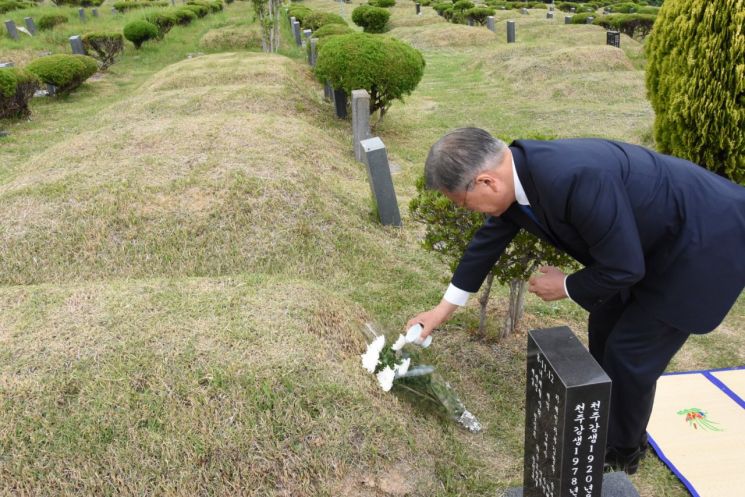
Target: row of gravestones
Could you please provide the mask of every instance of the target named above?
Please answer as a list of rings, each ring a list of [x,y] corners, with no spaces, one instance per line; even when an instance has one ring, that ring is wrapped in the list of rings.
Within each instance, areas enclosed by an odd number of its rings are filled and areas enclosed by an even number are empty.
[[[401,218],[393,183],[385,145],[379,137],[372,137],[369,123],[370,119],[370,94],[365,90],[352,90],[352,124],[353,144],[355,159],[366,165],[368,180],[379,220],[383,225],[396,226],[401,226]],[[293,36],[298,47],[308,46],[308,62],[311,67],[315,67],[317,59],[317,45],[318,39],[312,37],[312,29],[300,30],[300,24],[295,17],[290,17],[289,21],[292,28]],[[347,117],[348,94],[342,89],[334,89],[327,82],[324,86],[324,97],[328,100],[333,102],[337,118],[343,119]]]

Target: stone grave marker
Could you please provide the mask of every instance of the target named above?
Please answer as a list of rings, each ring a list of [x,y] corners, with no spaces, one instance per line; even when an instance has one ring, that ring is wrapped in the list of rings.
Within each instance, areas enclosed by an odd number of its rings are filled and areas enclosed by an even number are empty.
[[[317,48],[318,38],[311,38],[310,41],[310,47],[309,62],[312,67],[315,67],[317,58]]]
[[[524,471],[524,488],[509,490],[506,495],[512,497],[638,497],[638,493],[623,472],[603,474],[607,428],[610,404],[611,380],[568,327],[559,327],[530,331],[528,337]]]
[[[36,35],[37,31],[36,25],[31,17],[25,17],[24,20],[28,31],[34,36]]]
[[[370,118],[370,94],[365,90],[352,90],[352,120],[354,153],[356,160],[363,162],[363,155],[360,142],[371,137],[370,126],[369,122]]]
[[[496,31],[495,24],[495,20],[494,16],[487,16],[487,22],[486,20],[487,26],[487,27],[490,31],[494,32]]]
[[[467,24],[469,27],[473,27],[474,26],[474,22],[472,18],[470,17],[468,17],[467,20]]]
[[[116,14],[118,13],[117,9],[113,7],[112,6],[111,13],[115,15]]]
[[[619,31],[607,31],[606,40],[606,44],[609,45],[613,46],[617,48],[620,48],[620,43],[621,39]]]
[[[9,68],[14,67],[14,63],[12,62],[0,62],[0,68]]]
[[[571,21],[573,16],[565,16],[564,18],[565,24],[569,24],[573,23]]]
[[[576,7],[571,7],[570,10],[571,13],[576,13]]]
[[[333,98],[335,109],[335,113],[338,118],[343,119],[347,118],[347,95],[344,89],[339,89],[333,88]]]
[[[368,178],[380,222],[384,225],[401,226],[401,219],[393,184],[385,146],[379,136],[360,141],[361,149],[368,174]]]
[[[82,8],[81,7],[78,11],[80,20],[85,22],[86,20],[85,10]]]
[[[98,17],[98,12],[97,8],[92,8],[91,13],[92,13],[92,17]]]
[[[588,16],[586,19],[586,24],[591,24],[593,23],[595,18],[592,16]]]
[[[85,55],[85,52],[80,35],[70,36],[69,40],[73,54]]]
[[[300,29],[300,24],[298,21],[294,21],[292,25],[293,31],[294,36],[296,44],[298,47],[302,46],[301,34]]]
[[[19,38],[18,32],[16,28],[15,22],[12,20],[5,20],[5,25],[7,32],[11,39],[16,40],[20,39]]]
[[[527,8],[521,8],[520,11],[521,14],[524,15],[528,15],[529,13]]]
[[[312,30],[308,29],[304,30],[303,31],[304,38],[303,43],[306,45],[306,47],[309,42],[310,38],[312,34]]]
[[[327,81],[324,85],[324,98],[327,100],[332,100],[333,98],[333,90],[328,82]]]
[[[551,19],[551,21],[554,17],[554,16],[553,12],[547,12],[546,17],[547,19]]]
[[[421,7],[420,3],[415,3],[416,16],[417,15],[421,15]]]
[[[171,0],[171,5],[174,6],[176,5],[176,1],[175,0]]]
[[[515,43],[516,37],[516,28],[515,21],[507,21],[507,42],[510,43]]]

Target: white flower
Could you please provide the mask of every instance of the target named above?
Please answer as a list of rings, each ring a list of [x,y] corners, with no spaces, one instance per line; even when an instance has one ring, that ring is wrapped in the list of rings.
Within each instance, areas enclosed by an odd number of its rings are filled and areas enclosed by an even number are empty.
[[[393,351],[397,351],[401,350],[406,343],[406,337],[403,335],[399,335],[399,337],[397,341],[392,345],[392,349]]]
[[[410,365],[410,358],[407,358],[397,365],[396,366],[395,371],[397,376],[401,376],[405,374],[408,370]]]
[[[383,391],[388,392],[392,388],[393,382],[395,375],[395,371],[388,366],[377,374],[377,378],[380,385]]]
[[[375,370],[378,364],[379,356],[385,344],[385,337],[381,335],[375,339],[372,343],[367,346],[367,351],[361,355],[363,368],[365,368],[370,373],[374,373]]]

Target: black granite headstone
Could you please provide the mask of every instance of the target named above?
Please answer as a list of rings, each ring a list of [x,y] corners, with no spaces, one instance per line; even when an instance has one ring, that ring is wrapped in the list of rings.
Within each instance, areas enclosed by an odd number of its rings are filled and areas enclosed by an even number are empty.
[[[344,89],[339,89],[333,88],[333,96],[336,116],[339,118],[344,119],[347,117],[347,95]]]
[[[420,15],[421,13],[421,4],[419,3],[415,3],[415,10],[417,15]]]
[[[620,32],[616,31],[607,31],[607,39],[606,44],[618,48],[620,48]]]
[[[524,476],[525,497],[600,497],[601,493],[611,386],[611,380],[568,327],[530,331],[528,339]]]
[[[516,37],[516,26],[515,21],[507,21],[506,25],[507,27],[507,43],[515,43]]]

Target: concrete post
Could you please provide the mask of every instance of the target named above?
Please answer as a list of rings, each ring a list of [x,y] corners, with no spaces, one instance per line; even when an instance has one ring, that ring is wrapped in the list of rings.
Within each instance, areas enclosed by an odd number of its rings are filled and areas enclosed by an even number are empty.
[[[36,25],[31,17],[25,17],[24,20],[28,31],[34,36],[36,35],[37,31]]]
[[[86,21],[85,9],[81,8],[78,10],[80,20],[82,21]]]
[[[391,175],[385,146],[380,138],[376,137],[361,141],[361,149],[368,173],[368,178],[380,222],[384,225],[395,226],[401,226],[401,219]]]
[[[516,37],[516,28],[515,21],[507,21],[507,42],[510,43],[515,43]]]
[[[360,141],[370,138],[370,127],[369,123],[370,115],[370,94],[365,90],[352,90],[352,120],[354,153],[356,160],[363,162],[363,156]]]
[[[16,28],[16,26],[13,20],[6,20],[5,23],[6,29],[10,38],[14,40],[18,40],[19,38],[18,32]]]
[[[298,47],[302,46],[302,43],[300,29],[300,24],[298,21],[294,21],[292,26],[293,28],[293,32],[296,44]]]
[[[317,59],[317,45],[318,39],[316,38],[311,38],[310,41],[310,66],[315,67]]]
[[[75,54],[85,55],[85,51],[83,47],[82,41],[79,35],[69,37],[69,41],[72,49],[72,53]]]
[[[490,31],[495,32],[495,20],[494,16],[488,16],[487,19],[487,27]]]

